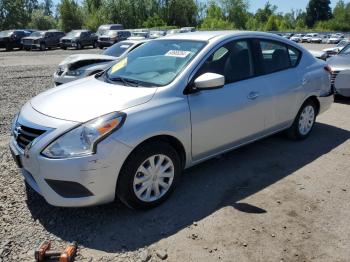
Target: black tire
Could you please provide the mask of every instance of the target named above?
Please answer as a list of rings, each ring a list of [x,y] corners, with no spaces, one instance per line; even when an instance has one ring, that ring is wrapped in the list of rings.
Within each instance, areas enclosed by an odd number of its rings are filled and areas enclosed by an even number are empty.
[[[99,47],[98,45],[99,49],[103,49],[103,46],[99,45]]]
[[[23,49],[26,51],[30,51],[30,48],[26,47]]]
[[[8,43],[7,45],[6,43],[6,51],[12,51],[13,49],[12,45]]]
[[[317,114],[318,113],[318,109],[315,103],[311,100],[307,100],[302,106],[299,111],[291,127],[287,130],[286,131],[287,136],[292,139],[295,140],[302,140],[307,138],[310,134],[311,133],[315,123]],[[310,106],[313,108],[314,114],[312,125],[310,130],[305,134],[303,134],[300,130],[299,125],[299,121],[300,123],[302,113],[306,107],[307,107]]]
[[[98,46],[97,42],[95,41],[92,46],[94,47],[92,48],[97,48]]]
[[[62,46],[61,49],[66,50],[67,50],[67,47],[66,46]]]
[[[80,42],[79,41],[76,45],[76,49],[78,50],[82,49],[82,46]]]
[[[45,51],[46,49],[46,44],[45,43],[41,43],[40,45],[40,49],[41,51]]]
[[[142,145],[138,148],[128,157],[123,166],[120,172],[117,184],[116,194],[119,199],[125,204],[130,207],[136,209],[149,209],[157,206],[166,200],[170,195],[176,186],[179,180],[181,172],[181,163],[179,155],[173,147],[167,143],[160,141],[156,141],[158,142],[153,142]],[[157,154],[161,154],[166,156],[172,161],[174,168],[174,175],[172,183],[167,192],[157,200],[150,202],[143,201],[139,199],[136,195],[134,191],[134,177],[139,167],[150,157]]]

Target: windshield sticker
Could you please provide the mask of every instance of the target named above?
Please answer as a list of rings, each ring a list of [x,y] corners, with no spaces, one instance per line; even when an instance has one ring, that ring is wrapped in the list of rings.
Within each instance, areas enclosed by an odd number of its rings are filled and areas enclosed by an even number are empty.
[[[127,57],[123,59],[114,65],[111,69],[111,73],[114,73],[119,70],[123,68],[127,65]]]
[[[130,47],[130,45],[122,45],[119,47],[125,49]]]
[[[176,57],[183,58],[187,57],[187,56],[192,53],[190,51],[174,50],[170,50],[164,55],[167,56]]]

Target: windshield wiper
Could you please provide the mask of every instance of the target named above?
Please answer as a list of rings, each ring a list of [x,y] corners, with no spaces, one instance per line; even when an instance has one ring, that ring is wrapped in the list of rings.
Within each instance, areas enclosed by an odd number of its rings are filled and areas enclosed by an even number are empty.
[[[115,81],[119,81],[123,83],[124,83],[124,85],[135,87],[138,87],[139,85],[138,81],[125,78],[121,77],[115,77],[113,78],[108,78],[109,80],[114,82]]]

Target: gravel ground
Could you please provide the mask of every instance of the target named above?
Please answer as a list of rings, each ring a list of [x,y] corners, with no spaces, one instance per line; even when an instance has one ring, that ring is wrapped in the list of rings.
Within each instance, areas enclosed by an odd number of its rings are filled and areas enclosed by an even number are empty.
[[[75,239],[79,245],[77,261],[285,261],[350,261],[350,206],[349,202],[350,192],[350,100],[338,98],[329,111],[320,116],[311,137],[301,142],[292,142],[279,134],[209,161],[185,171],[182,182],[169,200],[158,208],[144,212],[132,211],[117,203],[92,208],[69,209],[52,207],[33,191],[25,186],[19,171],[12,160],[8,147],[10,122],[13,116],[27,100],[53,85],[51,77],[57,64],[68,55],[78,52],[55,50],[44,52],[0,52],[0,255],[0,261],[33,261],[33,251],[44,239],[51,239],[54,247],[62,247]],[[306,45],[311,49],[323,49],[322,45]],[[100,50],[83,50],[87,53],[96,53]]]

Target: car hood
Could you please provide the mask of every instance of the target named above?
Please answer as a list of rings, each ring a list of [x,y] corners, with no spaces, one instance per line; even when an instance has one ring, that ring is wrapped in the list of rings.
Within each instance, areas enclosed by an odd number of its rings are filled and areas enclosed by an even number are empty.
[[[33,98],[30,102],[33,108],[37,111],[45,115],[56,118],[66,120],[78,122],[84,122],[109,113],[111,112],[120,111],[148,102],[152,98],[155,93],[157,88],[153,88],[133,87],[115,84],[110,84],[99,80],[92,76],[53,88],[46,91]]]
[[[91,61],[91,64],[96,63],[102,62],[113,61],[117,59],[119,57],[110,56],[106,55],[92,54],[75,54],[77,55],[73,55],[69,56],[65,59],[59,64],[61,66],[73,64],[77,62],[84,61]]]
[[[339,70],[350,69],[350,55],[337,55],[333,57],[332,57],[327,60],[327,62],[332,69],[333,70]]]
[[[309,50],[309,51],[314,57],[319,58],[320,58],[325,55],[325,52],[321,51],[313,50]]]
[[[336,51],[342,48],[338,47],[331,47],[333,48],[327,48],[322,50],[325,52],[329,52]]]
[[[41,39],[44,37],[25,37],[21,39],[25,39],[34,40]]]

